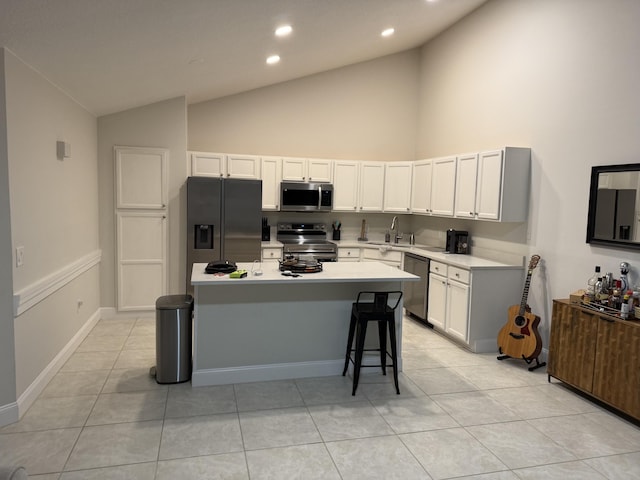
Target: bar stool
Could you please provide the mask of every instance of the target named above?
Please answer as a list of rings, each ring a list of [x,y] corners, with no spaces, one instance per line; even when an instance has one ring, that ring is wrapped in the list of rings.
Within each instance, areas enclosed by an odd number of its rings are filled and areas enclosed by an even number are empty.
[[[355,395],[359,380],[361,367],[381,367],[384,376],[386,374],[387,356],[391,356],[396,392],[399,394],[395,321],[395,311],[399,304],[402,297],[402,291],[383,291],[379,292],[363,291],[358,294],[357,300],[352,307],[344,369],[342,375],[346,376],[350,359],[354,364],[353,386],[352,395]],[[364,349],[367,325],[370,321],[378,321],[379,348]],[[365,351],[379,351],[381,364],[377,365],[362,365],[362,356]],[[387,329],[388,327],[391,349],[391,354],[387,350]],[[353,345],[355,335],[355,349]]]

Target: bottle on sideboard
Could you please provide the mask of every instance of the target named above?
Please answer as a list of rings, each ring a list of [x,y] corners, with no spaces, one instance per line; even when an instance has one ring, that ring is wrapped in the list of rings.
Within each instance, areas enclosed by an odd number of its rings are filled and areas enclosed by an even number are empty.
[[[606,277],[599,277],[598,281],[596,285],[596,300],[603,304],[607,305],[609,298],[609,291],[608,282]]]
[[[596,291],[596,284],[600,275],[600,266],[595,266],[595,271],[593,276],[589,278],[587,282],[586,297],[586,302],[596,301],[596,295],[598,291]]]

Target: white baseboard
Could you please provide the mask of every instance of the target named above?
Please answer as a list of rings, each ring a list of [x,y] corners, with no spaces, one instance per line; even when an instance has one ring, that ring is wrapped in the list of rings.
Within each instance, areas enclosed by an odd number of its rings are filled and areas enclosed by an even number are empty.
[[[191,382],[193,386],[223,385],[228,384],[301,378],[341,375],[345,360],[334,360],[307,362],[262,365],[199,370],[193,372]]]
[[[19,417],[19,411],[17,401],[7,405],[0,406],[0,427],[5,426],[18,421]]]
[[[100,317],[101,310],[99,308],[87,321],[74,336],[56,356],[43,370],[38,376],[20,396],[17,401],[18,412],[20,418],[34,402],[44,389],[52,378],[57,374],[60,369],[86,337],[98,321]]]

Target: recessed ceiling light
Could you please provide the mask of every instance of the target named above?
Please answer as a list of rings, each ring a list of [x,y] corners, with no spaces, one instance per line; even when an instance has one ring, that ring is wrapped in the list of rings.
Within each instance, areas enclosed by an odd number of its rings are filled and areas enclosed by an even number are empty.
[[[278,27],[275,31],[275,35],[281,37],[289,35],[292,31],[292,29],[291,25],[285,25]]]
[[[384,30],[383,30],[381,34],[384,37],[388,37],[394,34],[395,30],[394,28],[388,28]]]
[[[269,64],[275,64],[279,62],[280,60],[280,56],[278,55],[271,55],[266,59],[266,63]]]

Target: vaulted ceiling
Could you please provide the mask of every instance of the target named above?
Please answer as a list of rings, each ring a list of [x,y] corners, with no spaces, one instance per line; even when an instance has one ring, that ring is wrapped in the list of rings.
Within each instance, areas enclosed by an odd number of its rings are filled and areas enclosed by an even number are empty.
[[[102,115],[182,95],[191,103],[217,98],[379,57],[420,46],[481,5],[487,0],[1,0],[0,5],[0,43],[94,114]],[[274,36],[275,29],[282,24],[290,24],[294,29],[289,36],[281,38]],[[282,57],[278,64],[268,65],[265,60],[272,53]],[[382,30],[392,26],[396,32],[388,37],[381,37]]]

